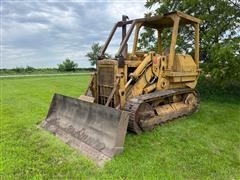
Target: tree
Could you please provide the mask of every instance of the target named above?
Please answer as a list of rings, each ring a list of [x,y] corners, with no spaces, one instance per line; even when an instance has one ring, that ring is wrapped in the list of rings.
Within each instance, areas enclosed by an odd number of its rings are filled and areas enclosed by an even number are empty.
[[[78,66],[78,64],[73,61],[71,61],[71,60],[67,58],[66,60],[62,62],[63,63],[58,65],[58,69],[61,71],[75,71]]]
[[[92,66],[95,66],[98,59],[99,54],[100,56],[102,46],[99,45],[99,43],[93,43],[93,46],[92,44],[91,49],[92,51],[87,53],[86,56],[90,62]],[[106,53],[104,54],[105,58],[109,58],[112,57],[108,54]]]
[[[26,66],[25,71],[29,73],[33,72],[35,69],[35,68],[30,66]]]
[[[236,84],[240,85],[240,70],[239,72],[240,66],[240,39],[233,38],[233,39],[226,40],[222,42],[211,47],[211,51],[209,59],[213,60],[209,63],[207,63],[205,70],[211,74],[212,78],[216,80],[223,85],[227,83],[228,84],[232,85]],[[233,42],[236,41],[238,42]]]
[[[216,79],[216,80],[227,81],[230,79],[240,80],[240,76],[238,72],[240,68],[240,56],[239,52],[240,32],[240,4],[238,1],[228,0],[220,0],[216,2],[215,0],[178,0],[180,1],[172,0],[148,0],[144,6],[151,11],[145,16],[161,15],[175,10],[179,10],[181,11],[199,18],[203,21],[200,27],[200,61],[205,64],[206,69],[203,70]],[[182,29],[177,42],[179,50],[184,49],[190,49],[190,55],[192,52],[190,47],[193,45],[191,40],[193,37],[188,29]],[[145,31],[141,36],[140,44],[144,49],[150,44],[146,41],[153,39],[154,34],[147,29]],[[168,42],[163,42],[163,48],[167,43]],[[218,72],[222,73],[216,73],[216,68],[218,68]],[[164,33],[168,34],[169,32],[165,31]],[[155,10],[152,10],[153,6]]]
[[[17,67],[12,70],[18,73],[24,73],[25,70],[24,67]]]

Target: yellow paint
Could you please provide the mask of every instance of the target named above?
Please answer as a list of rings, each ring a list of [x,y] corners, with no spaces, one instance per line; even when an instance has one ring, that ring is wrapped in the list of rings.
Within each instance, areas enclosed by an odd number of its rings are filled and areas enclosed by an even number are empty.
[[[133,49],[126,59],[124,68],[118,68],[118,62],[115,60],[102,60],[97,63],[97,72],[94,76],[89,88],[92,92],[92,94],[95,98],[95,102],[99,103],[100,94],[106,96],[112,89],[117,76],[120,78],[119,83],[116,89],[116,93],[114,95],[114,99],[115,107],[123,108],[127,100],[132,97],[152,92],[156,90],[159,91],[169,89],[188,87],[194,89],[196,86],[200,71],[199,66],[199,26],[200,20],[196,18],[177,11],[178,12],[168,14],[163,18],[159,20],[157,18],[145,23],[137,23],[135,27],[135,33]],[[175,51],[177,43],[178,32],[180,26],[184,25],[184,23],[192,25],[195,29],[194,45],[195,51],[194,57],[187,54],[176,54]],[[146,53],[137,51],[137,43],[138,41],[140,28],[144,26],[149,26],[155,28],[158,33],[158,52],[149,52]],[[163,53],[164,51],[162,45],[162,32],[165,27],[172,27],[171,43],[169,49],[170,49],[169,53]],[[171,112],[173,107],[166,106],[165,109],[160,109],[156,111]],[[181,104],[175,104],[175,109],[179,108],[183,108]],[[99,77],[101,74],[101,78],[101,84]],[[111,82],[110,76],[113,78]],[[104,99],[106,97],[100,97]]]

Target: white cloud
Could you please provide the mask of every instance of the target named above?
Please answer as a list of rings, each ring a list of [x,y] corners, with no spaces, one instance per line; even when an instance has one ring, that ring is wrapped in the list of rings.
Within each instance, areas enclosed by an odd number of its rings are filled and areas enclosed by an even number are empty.
[[[90,66],[85,55],[90,49],[93,42],[104,43],[112,27],[116,21],[121,20],[121,15],[124,14],[128,15],[130,19],[135,18],[143,17],[146,11],[144,7],[145,1],[73,1],[65,2],[58,1],[42,2],[40,1],[28,2],[13,1],[4,3],[1,11],[4,13],[3,20],[3,52],[4,56],[3,63],[1,68],[13,68],[17,66],[24,66],[28,65],[36,67],[52,67],[57,65],[62,60],[68,57],[75,60],[77,62],[83,67],[88,67]],[[119,46],[120,42],[120,36],[116,36],[118,37],[114,40],[110,49],[111,52]]]
[[[110,17],[115,19],[117,22],[117,20],[121,20],[121,17],[123,14],[128,16],[131,19],[139,18],[144,17],[144,13],[147,12],[145,8],[144,7],[144,1],[134,2],[128,1],[130,2],[115,2],[113,1],[112,3],[108,3],[107,6],[106,10]]]

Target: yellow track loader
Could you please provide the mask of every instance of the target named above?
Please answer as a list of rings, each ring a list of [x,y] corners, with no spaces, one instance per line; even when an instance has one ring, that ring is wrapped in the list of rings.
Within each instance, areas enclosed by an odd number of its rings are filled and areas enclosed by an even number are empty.
[[[98,165],[103,165],[105,161],[110,160],[113,156],[122,152],[127,129],[138,134],[151,130],[155,127],[171,120],[182,116],[189,115],[198,110],[199,106],[199,96],[195,89],[200,72],[199,65],[199,25],[201,20],[178,11],[175,11],[164,15],[131,20],[128,20],[127,16],[123,16],[121,21],[117,22],[110,33],[102,49],[97,62],[97,70],[93,75],[85,94],[80,96],[78,99],[58,94],[54,94],[47,117],[41,126],[62,139],[62,140],[97,162]],[[177,40],[180,36],[179,32],[183,26],[191,29],[193,33],[191,41],[194,44],[191,50],[192,54],[181,53],[177,53]],[[140,49],[138,44],[139,36],[142,28],[150,28],[155,32],[157,49],[148,51]],[[117,53],[115,58],[107,59],[104,56],[107,49],[118,27],[122,29],[122,39]],[[131,35],[135,30],[132,50],[128,53],[128,43]],[[164,49],[163,42],[169,41],[169,47]],[[171,34],[164,33],[167,28]]]

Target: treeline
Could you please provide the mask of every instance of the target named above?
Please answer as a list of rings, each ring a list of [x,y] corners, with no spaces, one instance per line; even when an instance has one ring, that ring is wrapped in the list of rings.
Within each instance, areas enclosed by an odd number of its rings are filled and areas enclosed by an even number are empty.
[[[82,72],[92,72],[96,70],[95,68],[77,68],[73,70],[75,71],[64,71],[60,70],[57,68],[36,68],[29,66],[25,66],[27,67],[18,67],[10,69],[0,69],[1,75],[7,74],[5,75],[18,74],[53,74],[58,73],[77,72],[75,73]]]
[[[6,74],[52,74],[56,73],[73,72],[92,72],[96,70],[95,68],[79,68],[77,63],[69,59],[67,59],[60,64],[58,64],[58,68],[35,68],[30,66],[22,67],[18,67],[10,69],[0,69],[2,75]]]

